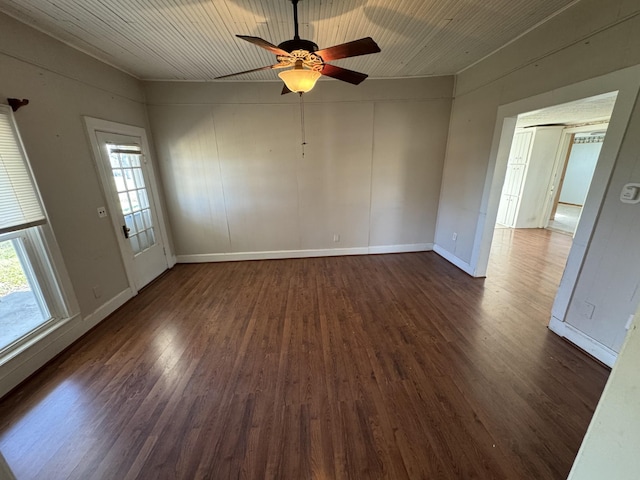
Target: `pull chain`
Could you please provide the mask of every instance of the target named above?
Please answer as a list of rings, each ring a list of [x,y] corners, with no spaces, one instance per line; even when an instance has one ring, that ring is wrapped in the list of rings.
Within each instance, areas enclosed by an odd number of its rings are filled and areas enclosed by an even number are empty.
[[[301,142],[302,150],[302,158],[304,158],[305,154],[305,147],[306,143],[305,136],[305,129],[304,108],[304,104],[303,95],[304,94],[300,93],[300,103],[301,125],[301,136],[302,144]]]

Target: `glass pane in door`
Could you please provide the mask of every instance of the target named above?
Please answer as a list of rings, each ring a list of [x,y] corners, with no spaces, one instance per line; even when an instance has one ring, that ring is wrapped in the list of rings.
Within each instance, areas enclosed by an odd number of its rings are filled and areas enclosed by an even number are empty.
[[[155,245],[154,227],[143,174],[141,161],[142,153],[140,147],[136,145],[125,145],[107,144],[113,177],[120,202],[120,206],[128,233],[129,239],[134,255],[139,254]]]

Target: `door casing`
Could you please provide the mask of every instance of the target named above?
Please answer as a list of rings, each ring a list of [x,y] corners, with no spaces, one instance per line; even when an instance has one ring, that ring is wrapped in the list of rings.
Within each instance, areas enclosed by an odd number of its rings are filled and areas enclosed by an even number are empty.
[[[104,196],[119,246],[121,256],[129,285],[133,295],[137,294],[136,277],[134,265],[130,257],[127,253],[130,248],[122,234],[120,222],[121,210],[110,192],[110,186],[111,179],[103,166],[97,132],[103,132],[140,138],[142,150],[148,157],[146,168],[148,176],[148,192],[152,198],[156,210],[158,234],[164,247],[164,253],[168,268],[172,268],[176,262],[175,256],[171,253],[166,224],[158,191],[157,178],[154,171],[152,156],[145,129],[140,127],[84,116],[85,124],[93,154],[94,163],[100,178]]]

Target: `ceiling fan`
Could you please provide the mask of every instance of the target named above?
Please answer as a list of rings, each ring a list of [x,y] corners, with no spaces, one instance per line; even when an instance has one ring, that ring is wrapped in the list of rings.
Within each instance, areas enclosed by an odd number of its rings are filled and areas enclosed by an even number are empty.
[[[297,4],[299,0],[291,0],[293,6],[295,34],[293,39],[282,42],[277,46],[259,37],[240,35],[235,36],[267,50],[276,55],[278,63],[232,74],[215,77],[219,79],[263,70],[291,68],[278,74],[284,83],[282,94],[293,92],[301,94],[311,90],[320,76],[325,75],[357,86],[369,76],[362,73],[332,65],[326,62],[335,60],[380,52],[380,48],[372,38],[368,37],[327,48],[319,50],[318,45],[309,40],[301,39],[299,35]]]

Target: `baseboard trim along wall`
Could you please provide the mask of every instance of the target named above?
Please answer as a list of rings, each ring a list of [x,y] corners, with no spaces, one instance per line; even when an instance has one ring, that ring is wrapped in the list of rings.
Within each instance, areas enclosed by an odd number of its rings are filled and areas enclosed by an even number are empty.
[[[83,318],[77,315],[44,331],[13,355],[0,366],[0,398],[18,385],[90,330],[134,296],[132,290],[127,288],[89,315]]]
[[[434,245],[433,249],[436,253],[445,259],[471,276],[475,276],[471,265],[463,261],[450,252],[444,249],[438,245]]]
[[[86,316],[83,321],[85,325],[84,326],[87,331],[97,325],[103,320],[123,305],[134,296],[133,291],[129,288],[126,289],[101,306],[92,313]]]
[[[606,346],[593,339],[569,324],[560,320],[552,316],[548,327],[551,331],[564,338],[594,357],[606,365],[612,368],[617,359],[617,353]]]
[[[205,254],[189,255],[177,255],[177,263],[196,263],[219,262],[253,260],[261,260],[336,256],[361,255],[371,254],[404,253],[425,251],[429,251],[433,250],[433,244],[429,243],[422,244],[395,245],[381,246],[359,247],[336,249],[291,250],[275,251]]]

